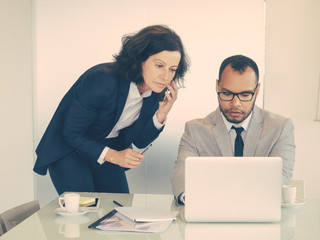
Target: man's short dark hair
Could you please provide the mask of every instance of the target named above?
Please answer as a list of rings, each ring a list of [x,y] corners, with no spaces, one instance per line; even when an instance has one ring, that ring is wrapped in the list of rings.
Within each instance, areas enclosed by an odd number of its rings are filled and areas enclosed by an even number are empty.
[[[225,59],[221,64],[219,71],[219,76],[218,80],[220,83],[221,76],[225,68],[226,68],[230,63],[233,70],[242,73],[245,71],[248,66],[252,68],[254,71],[256,75],[257,84],[259,81],[259,70],[257,65],[251,58],[241,55],[235,55]]]

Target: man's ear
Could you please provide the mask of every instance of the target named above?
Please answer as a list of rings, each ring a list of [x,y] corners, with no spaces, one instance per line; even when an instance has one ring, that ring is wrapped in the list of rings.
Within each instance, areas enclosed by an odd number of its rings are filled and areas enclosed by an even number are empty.
[[[260,84],[259,82],[256,90],[256,96],[258,96],[260,88]]]
[[[219,88],[219,81],[220,80],[216,79],[216,92],[218,92]]]

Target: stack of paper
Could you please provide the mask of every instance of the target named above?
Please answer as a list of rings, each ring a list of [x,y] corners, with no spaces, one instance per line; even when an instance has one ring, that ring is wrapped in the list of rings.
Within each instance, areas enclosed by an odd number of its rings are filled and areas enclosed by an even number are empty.
[[[176,219],[170,212],[165,212],[158,209],[152,208],[130,207],[120,207],[114,209],[118,212],[111,217],[104,220],[97,226],[98,229],[105,230],[124,231],[147,232],[164,232],[168,228],[172,221]]]
[[[166,212],[159,209],[154,208],[136,207],[117,207],[119,208],[115,208],[115,210],[135,222],[155,222],[168,221],[172,221],[176,219],[170,212]]]

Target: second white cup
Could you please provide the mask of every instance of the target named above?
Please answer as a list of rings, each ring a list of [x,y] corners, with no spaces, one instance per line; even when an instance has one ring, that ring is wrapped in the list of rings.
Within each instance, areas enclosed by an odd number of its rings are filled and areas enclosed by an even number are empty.
[[[285,185],[283,186],[282,187],[282,198],[284,203],[290,204],[295,202],[296,198],[296,186],[292,185]]]
[[[67,238],[78,238],[80,235],[80,228],[79,224],[73,223],[67,223],[65,224],[61,224],[59,228],[59,233],[64,235]]]
[[[59,204],[62,209],[67,212],[71,213],[75,213],[79,211],[80,194],[76,193],[68,193],[63,196],[64,197],[59,197]],[[64,206],[63,204],[64,201]]]

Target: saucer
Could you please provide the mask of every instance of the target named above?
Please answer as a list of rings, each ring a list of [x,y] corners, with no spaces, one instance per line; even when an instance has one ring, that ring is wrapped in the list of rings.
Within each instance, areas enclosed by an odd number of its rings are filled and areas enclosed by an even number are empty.
[[[74,217],[68,217],[62,216],[58,215],[60,216],[55,217],[54,222],[57,224],[84,224],[90,221],[90,219],[85,215]]]
[[[56,209],[55,208],[55,212],[59,214],[59,215],[66,216],[80,216],[86,214],[89,210],[88,208],[84,207],[80,207],[78,212],[73,213],[67,212],[63,209],[60,207]]]
[[[301,199],[296,199],[294,203],[283,203],[283,202],[281,203],[282,207],[295,207],[300,206],[305,204],[305,200]]]

